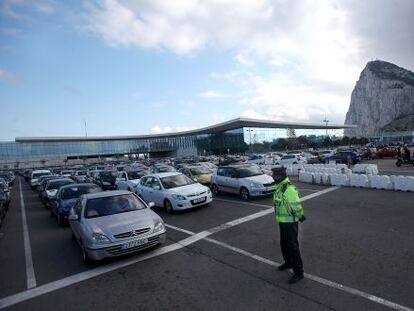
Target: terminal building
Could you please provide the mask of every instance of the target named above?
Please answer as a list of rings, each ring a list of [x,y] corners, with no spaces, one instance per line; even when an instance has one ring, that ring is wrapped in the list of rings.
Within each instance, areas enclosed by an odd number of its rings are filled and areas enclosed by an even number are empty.
[[[319,124],[284,122],[243,118],[237,118],[232,120],[203,128],[189,131],[150,135],[123,136],[75,137],[17,137],[14,142],[0,142],[0,163],[10,168],[23,167],[35,162],[59,162],[77,159],[95,159],[143,154],[153,157],[163,157],[167,156],[176,157],[230,153],[242,153],[248,149],[249,144],[267,141],[271,142],[279,138],[287,137],[287,129],[295,130],[296,135],[325,135],[329,132],[341,131],[346,128],[356,127],[352,125]]]

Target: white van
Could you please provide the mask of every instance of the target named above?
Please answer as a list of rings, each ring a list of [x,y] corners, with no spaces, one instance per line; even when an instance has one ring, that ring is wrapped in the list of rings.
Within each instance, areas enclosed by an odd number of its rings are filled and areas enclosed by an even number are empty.
[[[38,179],[42,176],[48,175],[52,175],[51,171],[49,170],[33,170],[31,174],[30,184],[32,189],[35,189],[39,184]]]

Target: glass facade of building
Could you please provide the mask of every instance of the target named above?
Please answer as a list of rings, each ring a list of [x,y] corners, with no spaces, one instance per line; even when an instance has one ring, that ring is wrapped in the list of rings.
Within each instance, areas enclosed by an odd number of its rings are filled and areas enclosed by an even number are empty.
[[[5,161],[34,160],[59,159],[65,158],[84,157],[98,157],[118,155],[146,153],[155,153],[168,152],[172,154],[177,154],[179,150],[191,150],[198,155],[209,154],[240,153],[247,150],[249,144],[260,143],[264,141],[271,142],[279,138],[287,136],[287,130],[282,128],[250,128],[243,127],[235,129],[206,134],[165,137],[141,138],[97,140],[50,141],[32,142],[0,142],[0,160]],[[305,130],[301,129],[295,131],[296,136],[305,135],[325,135],[325,129],[319,129]],[[330,135],[334,134],[333,131],[329,130]]]

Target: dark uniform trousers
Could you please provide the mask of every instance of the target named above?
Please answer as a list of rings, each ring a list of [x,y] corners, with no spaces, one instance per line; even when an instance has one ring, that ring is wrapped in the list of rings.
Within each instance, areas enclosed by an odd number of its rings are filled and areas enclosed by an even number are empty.
[[[303,265],[300,252],[298,240],[298,222],[294,222],[292,223],[279,223],[280,233],[280,242],[282,254],[285,262],[288,266],[292,267],[295,275],[303,275]]]

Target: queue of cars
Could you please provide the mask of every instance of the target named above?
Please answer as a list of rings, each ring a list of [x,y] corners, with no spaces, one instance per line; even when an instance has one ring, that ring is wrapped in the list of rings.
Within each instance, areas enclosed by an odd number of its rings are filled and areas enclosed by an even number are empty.
[[[15,176],[14,173],[10,172],[0,172],[0,228],[7,213],[8,211],[11,200],[11,194],[10,192],[15,180]]]
[[[312,151],[300,151],[285,153],[274,152],[262,155],[247,156],[241,155],[221,157],[196,157],[177,159],[126,161],[96,165],[69,167],[26,171],[21,173],[34,191],[38,191],[39,198],[59,225],[69,224],[75,239],[79,244],[84,261],[99,260],[145,249],[164,242],[166,233],[163,221],[151,208],[155,206],[162,208],[169,213],[206,205],[213,201],[213,194],[226,193],[239,195],[244,201],[253,197],[271,195],[274,191],[274,181],[267,166],[327,162],[331,161],[356,164],[361,160],[360,150],[348,148],[347,149]],[[2,180],[0,174],[0,200],[1,202]],[[7,185],[11,182],[8,174]]]

